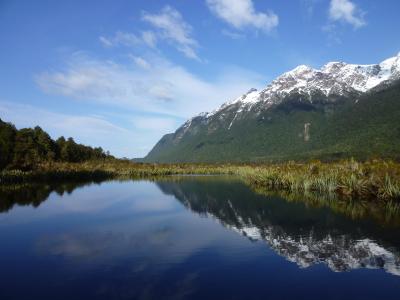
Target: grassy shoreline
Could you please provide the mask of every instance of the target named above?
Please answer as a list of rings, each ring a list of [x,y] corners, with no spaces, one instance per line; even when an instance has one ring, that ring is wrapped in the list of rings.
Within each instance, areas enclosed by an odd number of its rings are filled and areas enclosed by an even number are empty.
[[[338,162],[326,163],[319,162],[299,163],[290,162],[277,164],[240,165],[230,164],[142,164],[115,160],[107,161],[100,162],[96,161],[81,163],[59,163],[39,164],[36,169],[31,171],[9,170],[0,172],[0,184],[11,184],[29,182],[38,182],[56,180],[84,179],[97,181],[109,179],[128,178],[146,178],[173,175],[237,175],[250,185],[258,189],[264,189],[268,191],[281,191],[294,192],[298,194],[316,193],[321,194],[333,194],[342,199],[361,199],[375,201],[400,201],[400,163],[386,160],[374,160],[363,162],[358,162],[354,160],[346,160]]]
[[[133,163],[124,161],[113,160],[100,162],[96,161],[91,161],[83,163],[61,163],[41,164],[34,170],[27,171],[15,170],[5,170],[0,173],[0,184],[9,184],[26,182],[69,179],[95,179],[144,178],[173,175],[209,175],[236,174],[239,166],[227,165],[186,164],[151,164]]]
[[[353,160],[340,161],[342,162],[328,163],[314,162],[305,164],[293,163],[289,163],[264,167],[243,168],[239,170],[239,175],[247,181],[250,185],[268,190],[289,191],[298,194],[316,193],[321,194],[332,194],[341,199],[356,199],[386,201],[400,201],[400,164],[392,161],[373,160],[361,163]]]

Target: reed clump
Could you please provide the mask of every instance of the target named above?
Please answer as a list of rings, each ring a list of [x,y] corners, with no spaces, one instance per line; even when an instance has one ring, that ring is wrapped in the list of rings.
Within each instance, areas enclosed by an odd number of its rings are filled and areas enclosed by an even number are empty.
[[[331,163],[311,162],[313,163],[297,163],[291,162],[284,164],[257,166],[259,167],[245,167],[238,170],[239,175],[243,177],[249,184],[271,190],[284,190],[304,193],[309,192],[335,194],[341,198],[356,199],[366,199],[388,201],[400,201],[400,164],[392,161],[374,160],[361,163],[353,160],[347,160]]]

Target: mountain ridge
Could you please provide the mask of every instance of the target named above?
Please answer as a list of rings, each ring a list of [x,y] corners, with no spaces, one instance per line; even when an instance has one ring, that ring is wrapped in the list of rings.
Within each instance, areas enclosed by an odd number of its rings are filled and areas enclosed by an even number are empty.
[[[397,85],[400,78],[400,53],[396,56],[385,60],[379,64],[369,65],[358,65],[339,62],[331,62],[326,64],[319,70],[303,65],[281,75],[260,91],[253,89],[237,98],[223,104],[215,110],[209,113],[201,113],[188,120],[172,134],[165,135],[155,146],[144,159],[146,161],[159,162],[178,162],[247,161],[272,160],[280,150],[274,144],[287,147],[292,147],[290,142],[287,138],[284,144],[279,140],[291,130],[291,140],[301,137],[306,141],[310,129],[315,133],[316,125],[324,128],[330,116],[341,114],[345,107],[349,110],[361,100],[370,97],[376,98],[380,91],[390,90],[391,86]],[[259,141],[250,141],[242,135],[253,135],[262,140],[264,135],[252,132],[261,130],[268,136],[268,145]],[[236,148],[237,158],[232,155],[214,155],[215,151],[225,153],[233,150],[225,148],[229,145]],[[269,126],[259,127],[261,123],[275,123],[280,118],[281,126]],[[301,153],[306,147],[296,142],[298,147],[293,147],[293,151]],[[214,158],[209,150],[207,155],[199,155],[206,148],[213,148]],[[298,125],[296,131],[286,123],[290,120]],[[274,139],[266,130],[274,130],[282,134],[277,134]],[[228,140],[240,140],[249,144],[245,147],[239,143],[233,143]],[[373,104],[368,100],[366,105],[382,105],[381,103]],[[252,151],[262,146],[265,151]],[[247,157],[242,148],[249,149]],[[258,153],[262,153],[264,158],[257,158]],[[307,155],[315,159],[316,155]],[[296,113],[299,117],[293,119]],[[292,155],[286,155],[289,160]],[[240,127],[248,129],[243,131]],[[221,143],[220,147],[214,146]]]
[[[319,69],[315,69],[305,65],[300,65],[290,71],[286,72],[279,76],[269,84],[263,90],[259,91],[252,87],[248,92],[233,100],[226,102],[212,112],[203,112],[193,117],[210,117],[220,110],[225,108],[230,105],[241,102],[243,106],[261,101],[272,100],[275,95],[264,95],[272,92],[281,97],[286,95],[298,89],[297,92],[305,92],[310,95],[314,89],[324,92],[325,96],[338,94],[342,96],[344,92],[349,92],[352,90],[363,93],[368,91],[387,81],[392,81],[400,78],[400,52],[395,56],[387,59],[378,64],[362,65],[350,64],[343,62],[329,62]],[[322,82],[326,85],[331,85],[327,87],[322,84],[314,86],[321,82],[321,75],[327,75],[328,78],[323,78],[326,82]],[[337,80],[342,78],[344,80]],[[347,81],[351,79],[350,83]]]

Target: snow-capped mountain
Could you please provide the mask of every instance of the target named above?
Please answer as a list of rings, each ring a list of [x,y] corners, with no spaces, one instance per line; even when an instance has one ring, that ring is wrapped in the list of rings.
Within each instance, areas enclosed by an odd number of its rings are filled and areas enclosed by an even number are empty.
[[[392,156],[400,146],[400,123],[395,121],[400,118],[400,53],[396,56],[385,60],[379,64],[365,65],[350,64],[342,62],[331,62],[318,69],[302,65],[281,75],[261,90],[251,89],[241,96],[225,103],[211,113],[202,113],[188,120],[173,133],[165,135],[155,146],[143,160],[150,162],[197,162],[264,161],[279,160],[312,158],[331,159],[336,157],[359,156],[363,158],[382,155]]]
[[[360,94],[365,93],[383,83],[389,83],[400,78],[400,52],[398,55],[387,59],[378,64],[364,65],[349,64],[342,62],[329,62],[320,69],[314,69],[305,65],[301,65],[290,71],[283,74],[269,84],[265,89],[258,91],[253,88],[243,95],[231,101],[226,102],[219,108],[210,113],[202,113],[195,117],[209,118],[221,111],[231,106],[236,105],[235,109],[239,112],[250,110],[254,104],[263,104],[263,108],[265,109],[274,104],[278,104],[288,96],[295,93],[304,96],[308,100],[313,101],[313,95],[325,96],[327,100],[333,100],[341,96],[346,96],[351,93],[356,93]],[[191,119],[185,124],[190,123]]]

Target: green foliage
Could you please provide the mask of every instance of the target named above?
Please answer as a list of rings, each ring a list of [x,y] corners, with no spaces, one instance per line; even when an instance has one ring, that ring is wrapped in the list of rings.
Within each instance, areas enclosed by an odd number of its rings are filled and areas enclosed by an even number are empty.
[[[25,128],[17,131],[15,138],[14,152],[12,164],[13,167],[17,167],[23,169],[30,169],[32,168],[42,161],[54,161],[56,158],[56,147],[55,143],[46,132],[44,132],[40,127],[36,127],[33,129]]]
[[[3,169],[5,167],[12,161],[13,157],[13,150],[15,142],[16,129],[13,125],[3,122],[0,118],[0,169]]]
[[[400,200],[400,183],[398,182],[394,182],[392,178],[387,174],[386,175],[380,187],[379,188],[379,195],[380,197],[385,199]]]
[[[4,122],[0,120],[0,169],[10,169],[31,170],[36,168],[42,163],[50,164],[56,162],[82,162],[90,160],[96,160],[113,159],[113,157],[105,153],[102,148],[94,148],[76,143],[72,138],[66,139],[62,137],[55,141],[43,130],[38,126],[33,129],[29,128],[25,128],[18,130],[12,125]]]

